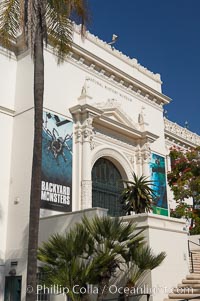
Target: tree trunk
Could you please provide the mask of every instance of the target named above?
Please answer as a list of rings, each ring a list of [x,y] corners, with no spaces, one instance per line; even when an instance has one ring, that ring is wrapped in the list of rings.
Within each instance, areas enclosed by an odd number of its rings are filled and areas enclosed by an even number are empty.
[[[42,124],[43,104],[44,82],[44,66],[43,43],[43,38],[41,28],[38,24],[36,33],[34,49],[34,115],[34,142],[33,151],[32,172],[30,202],[29,225],[28,255],[27,270],[27,287],[26,300],[31,301],[36,301],[37,276],[37,254],[38,242],[39,220],[40,207],[41,195],[41,174],[42,140]]]

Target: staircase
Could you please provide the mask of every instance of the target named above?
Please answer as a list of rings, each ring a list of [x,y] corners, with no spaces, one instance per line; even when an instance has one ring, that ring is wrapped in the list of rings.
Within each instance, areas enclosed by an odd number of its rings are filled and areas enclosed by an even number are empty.
[[[186,279],[183,279],[181,284],[178,284],[177,288],[174,288],[172,293],[169,294],[167,299],[163,300],[166,301],[180,301],[184,300],[184,301],[189,299],[190,301],[194,300],[200,300],[200,250],[194,250],[196,251],[192,251],[192,259],[190,258],[190,274],[186,276]],[[192,269],[192,260],[193,258],[193,272]]]

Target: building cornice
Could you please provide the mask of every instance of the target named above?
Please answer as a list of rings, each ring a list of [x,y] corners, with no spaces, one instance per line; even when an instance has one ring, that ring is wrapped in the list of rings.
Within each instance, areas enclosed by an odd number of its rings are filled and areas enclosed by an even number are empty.
[[[121,60],[130,66],[136,69],[150,78],[159,83],[162,84],[161,77],[160,79],[160,74],[156,73],[156,74],[152,72],[145,67],[139,64],[137,60],[138,59],[132,58],[132,59],[128,56],[124,54],[120,51],[116,49],[110,45],[106,42],[102,40],[97,36],[96,36],[88,31],[86,33],[86,38],[90,41],[97,45],[99,47],[110,53],[114,56]],[[79,34],[81,29],[79,25],[74,24],[74,31]]]
[[[99,77],[107,81],[111,84],[122,90],[126,93],[137,98],[145,103],[147,103],[158,109],[162,110],[163,105],[169,103],[171,99],[158,91],[141,82],[125,72],[116,67],[80,46],[80,45],[73,43],[72,46],[72,50],[66,59],[69,63],[75,64],[89,73]],[[138,70],[144,73],[151,74],[152,79],[158,78],[158,75],[154,74],[138,64],[135,59],[132,60],[123,54],[116,50],[113,51],[111,47],[106,43],[100,40],[91,34],[87,32],[87,39],[91,40],[101,47],[105,46],[106,49],[110,51],[112,55],[116,55],[128,64],[134,67],[136,66]],[[29,52],[22,42],[19,41],[17,49],[18,49],[18,54],[17,59],[20,59],[29,54]],[[49,44],[45,50],[53,54],[53,49]],[[77,25],[74,30],[78,32],[78,27],[80,35],[80,29]]]
[[[200,136],[195,133],[192,132],[186,128],[182,127],[179,125],[165,118],[164,117],[165,136],[167,140],[171,142],[176,144],[180,144],[184,147],[185,146],[189,147],[193,147],[200,146]]]
[[[165,95],[152,88],[138,80],[104,60],[92,53],[76,44],[73,44],[72,49],[74,50],[69,54],[68,59],[69,61],[77,64],[81,67],[92,73],[101,77],[102,79],[107,80],[119,88],[124,90],[125,92],[140,98],[140,100],[157,107],[162,109],[163,105],[170,104],[171,99]],[[50,48],[47,49],[52,52]]]

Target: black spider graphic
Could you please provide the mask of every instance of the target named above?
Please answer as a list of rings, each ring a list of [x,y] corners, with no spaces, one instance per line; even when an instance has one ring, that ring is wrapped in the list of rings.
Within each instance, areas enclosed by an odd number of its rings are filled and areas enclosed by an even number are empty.
[[[47,149],[51,152],[56,160],[58,165],[59,165],[59,159],[58,161],[59,156],[62,156],[65,162],[67,162],[67,159],[64,152],[64,149],[67,149],[72,155],[72,149],[69,147],[68,142],[69,141],[72,139],[72,135],[66,134],[65,138],[60,137],[58,132],[54,127],[52,131],[52,133],[49,129],[45,129],[44,127],[44,129],[47,134],[51,139],[51,141],[49,141]]]

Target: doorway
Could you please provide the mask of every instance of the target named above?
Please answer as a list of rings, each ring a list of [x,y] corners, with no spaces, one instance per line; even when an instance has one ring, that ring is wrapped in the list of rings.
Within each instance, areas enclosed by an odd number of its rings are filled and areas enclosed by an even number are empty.
[[[122,206],[119,201],[120,195],[123,189],[123,184],[121,175],[119,171],[115,165],[109,160],[105,158],[101,158],[96,161],[93,167],[92,172],[92,207],[97,207],[104,208],[108,209],[108,215],[113,216],[120,216],[124,215],[124,210],[123,212]]]

